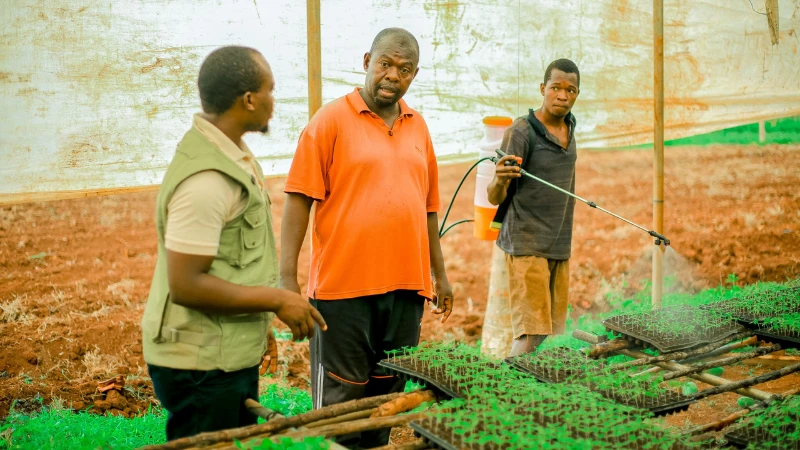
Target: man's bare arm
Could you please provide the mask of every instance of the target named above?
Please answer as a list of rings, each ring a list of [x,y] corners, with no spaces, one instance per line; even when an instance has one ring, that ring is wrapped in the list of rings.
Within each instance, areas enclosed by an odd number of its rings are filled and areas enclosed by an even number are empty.
[[[495,205],[499,205],[506,199],[508,188],[512,180],[521,177],[519,166],[506,166],[505,161],[514,161],[516,157],[509,155],[500,159],[496,164],[494,178],[487,187],[488,199],[491,204]]]
[[[302,194],[292,193],[287,193],[282,219],[281,232],[280,282],[281,287],[300,294],[300,290],[297,278],[297,267],[299,255],[308,227],[310,212],[314,200]]]
[[[433,313],[442,316],[441,322],[445,322],[452,312],[454,300],[454,296],[446,274],[444,261],[439,238],[439,231],[438,214],[430,211],[427,215],[427,224],[429,245],[430,261],[432,276],[434,283],[435,296],[434,302],[438,308]]]
[[[297,294],[281,289],[259,286],[243,286],[223,280],[208,273],[214,260],[214,256],[191,255],[167,250],[167,269],[169,289],[172,301],[176,304],[208,313],[224,315],[263,312],[275,312],[279,319],[289,326],[296,340],[313,336],[315,321],[323,330],[327,328],[321,314]]]

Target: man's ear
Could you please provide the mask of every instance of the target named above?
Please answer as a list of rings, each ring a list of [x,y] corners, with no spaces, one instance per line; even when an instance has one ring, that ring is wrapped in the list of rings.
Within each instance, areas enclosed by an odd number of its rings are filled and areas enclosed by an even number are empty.
[[[244,107],[247,111],[253,111],[255,110],[255,106],[253,102],[254,98],[254,97],[253,93],[248,91],[243,94],[242,99],[242,103]]]
[[[545,83],[540,83],[540,92],[542,96],[544,96],[545,88]]]
[[[368,52],[364,54],[364,56],[363,63],[365,72],[366,71],[368,71],[369,64],[371,59],[371,56],[369,52]]]
[[[420,68],[418,66],[415,70],[414,74],[412,78],[412,82],[413,81],[419,72],[419,71]]]

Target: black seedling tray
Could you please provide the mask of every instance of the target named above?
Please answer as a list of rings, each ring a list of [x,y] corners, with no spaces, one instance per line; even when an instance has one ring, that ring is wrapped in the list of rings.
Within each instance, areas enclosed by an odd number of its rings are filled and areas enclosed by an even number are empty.
[[[637,408],[649,411],[656,416],[661,416],[673,414],[687,410],[691,404],[696,403],[695,399],[689,398],[673,391],[665,389],[660,389],[655,396],[648,396],[642,395],[635,397],[626,394],[624,390],[624,386],[619,387],[622,391],[611,392],[601,389],[593,389],[590,385],[589,388],[603,396],[618,403]],[[644,405],[637,405],[637,399],[639,403],[644,403]]]
[[[613,391],[600,388],[584,381],[579,375],[604,368],[606,364],[588,358],[580,351],[564,347],[558,347],[540,352],[533,356],[521,356],[506,358],[505,362],[520,371],[531,375],[541,382],[549,383],[574,382],[600,394],[607,399],[629,406],[652,412],[655,416],[668,415],[686,410],[695,400],[666,389],[660,389],[652,396],[641,395],[636,397],[627,394],[624,385]],[[632,377],[630,388],[633,388],[636,381]]]
[[[760,339],[771,343],[780,344],[782,349],[794,348],[795,349],[800,349],[800,336],[788,336],[790,335],[776,333],[766,329],[756,329],[754,332]]]
[[[757,326],[756,321],[762,319],[779,316],[785,314],[800,313],[800,286],[796,286],[769,293],[762,294],[762,298],[769,295],[777,297],[776,301],[780,302],[780,309],[776,309],[771,312],[753,313],[752,308],[752,303],[758,299],[754,298],[737,298],[715,302],[700,306],[702,310],[714,311],[731,315],[740,323],[748,327],[748,328]],[[781,295],[796,293],[795,299],[786,297],[780,298]]]
[[[730,443],[742,448],[745,448],[754,443],[754,447],[760,450],[800,450],[800,441],[789,442],[783,443],[779,446],[768,446],[764,444],[765,439],[768,435],[768,432],[758,427],[753,426],[749,424],[745,424],[725,434],[725,439]]]
[[[611,317],[602,321],[607,330],[617,334],[640,345],[648,344],[662,353],[667,353],[689,349],[702,345],[718,341],[745,330],[742,326],[735,321],[713,316],[713,312],[692,307],[675,307],[659,309],[640,314],[625,314]],[[659,330],[657,325],[662,324],[665,329],[676,323],[687,324],[689,328],[687,332],[675,333]],[[648,329],[639,324],[643,322],[656,325]],[[707,326],[710,320],[716,320],[718,323],[712,327]],[[702,321],[706,318],[707,322]]]
[[[557,347],[539,352],[535,356],[524,355],[506,358],[504,362],[520,371],[531,375],[541,382],[550,383],[560,383],[574,376],[585,372],[589,369],[600,369],[604,367],[604,363],[589,359],[580,351],[565,347]]]
[[[449,386],[447,386],[435,380],[431,377],[417,371],[410,369],[385,361],[381,361],[377,364],[404,380],[411,380],[418,384],[423,384],[443,395],[450,398],[463,398],[465,397]]]
[[[409,425],[416,433],[422,437],[426,444],[434,448],[445,450],[461,450],[460,448],[453,445],[438,436],[433,432],[429,430],[424,426],[417,422],[411,422]]]

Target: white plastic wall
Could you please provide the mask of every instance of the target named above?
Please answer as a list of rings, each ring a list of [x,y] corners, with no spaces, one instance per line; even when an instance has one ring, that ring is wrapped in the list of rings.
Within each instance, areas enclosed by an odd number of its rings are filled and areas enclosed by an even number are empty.
[[[298,135],[307,121],[306,6],[302,0],[0,0],[0,202],[25,193],[157,185],[176,145],[199,106],[195,81],[200,62],[213,48],[231,43],[255,47],[266,55],[277,78],[277,109],[270,136],[247,136],[247,141],[271,175],[286,172]],[[345,94],[363,82],[362,57],[378,30],[391,26],[405,27],[418,37],[421,47],[421,70],[406,99],[426,117],[440,158],[474,155],[484,130],[480,120],[487,115],[517,116],[542,103],[539,88],[545,66],[558,57],[572,58],[581,67],[581,95],[575,108],[581,147],[644,143],[652,140],[652,2],[648,0],[500,0],[491,2],[458,0],[322,0],[323,93],[325,102]],[[800,3],[796,0],[780,0],[780,44],[771,46],[766,16],[754,12],[748,0],[665,0],[666,137],[670,139],[769,118],[800,114]],[[763,0],[752,0],[756,10],[763,11]]]

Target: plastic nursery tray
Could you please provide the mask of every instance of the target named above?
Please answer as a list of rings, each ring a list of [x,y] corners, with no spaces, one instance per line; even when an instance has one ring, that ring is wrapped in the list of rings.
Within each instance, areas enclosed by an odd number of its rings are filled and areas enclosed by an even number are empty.
[[[537,353],[534,357],[525,355],[506,358],[504,362],[520,371],[531,375],[541,382],[550,383],[561,383],[571,377],[585,372],[587,368],[596,369],[604,368],[604,363],[590,359],[580,351],[565,347],[557,347]]]
[[[424,384],[441,394],[450,398],[463,398],[464,396],[451,387],[439,382],[426,373],[424,373],[386,361],[381,361],[377,364],[404,380],[411,380],[419,384]]]
[[[700,306],[701,309],[711,311],[729,314],[742,324],[749,327],[757,327],[757,320],[784,314],[800,313],[800,285],[788,288],[762,295],[762,297],[775,296],[793,293],[797,293],[794,299],[787,297],[780,300],[781,305],[779,310],[774,311],[773,313],[753,313],[752,309],[752,303],[746,298],[736,298],[710,303]]]
[[[498,450],[508,448],[510,445],[493,443],[467,445],[456,442],[450,442],[449,438],[462,439],[466,435],[457,435],[452,432],[446,432],[449,427],[446,423],[438,424],[436,419],[428,417],[420,421],[411,422],[409,426],[414,430],[416,434],[420,435],[428,446],[439,449],[448,450],[471,450],[475,448],[479,450]],[[626,447],[635,449],[644,448],[651,440],[646,436],[642,436],[640,440],[632,446]],[[551,422],[547,426],[566,427],[574,437],[578,437],[579,433],[568,425]],[[677,442],[672,446],[671,450],[689,450],[690,448],[697,449],[697,447],[689,447],[681,442]],[[543,443],[538,443],[531,442],[529,448],[547,448],[542,446]],[[532,421],[539,422],[534,416],[530,416]],[[444,431],[446,435],[439,435],[438,431]],[[607,444],[614,444],[606,441]]]
[[[787,442],[776,445],[767,445],[765,442],[769,432],[762,428],[753,426],[749,424],[745,424],[725,434],[725,439],[730,443],[742,448],[745,448],[752,444],[760,450],[800,450],[800,440],[795,440],[792,442]],[[789,439],[789,433],[787,433],[787,439]]]
[[[576,383],[580,384],[610,400],[629,406],[649,411],[657,416],[672,414],[686,410],[695,401],[671,390],[660,389],[651,396],[640,395],[636,396],[626,395],[624,385],[614,391],[599,388],[574,376],[584,373],[588,370],[595,370],[604,368],[606,364],[588,358],[582,352],[564,347],[557,347],[540,352],[533,356],[521,356],[506,358],[505,362],[521,372],[530,374],[540,381],[547,383],[560,383],[571,379]],[[633,383],[629,388],[634,388]]]
[[[756,329],[754,332],[761,340],[772,343],[780,344],[782,349],[794,348],[795,349],[800,349],[800,335],[796,334],[789,335],[775,332],[770,329]]]
[[[660,309],[640,314],[626,314],[614,316],[602,321],[606,329],[634,342],[639,345],[649,346],[656,349],[662,353],[666,353],[688,349],[720,340],[745,330],[742,326],[732,319],[727,320],[716,317],[718,323],[712,326],[708,326],[708,322],[703,323],[704,319],[713,317],[715,313],[694,307],[674,307]],[[660,323],[666,328],[677,323],[684,324],[689,332],[679,334],[658,330]],[[648,329],[643,326],[641,322],[647,322],[651,325]]]
[[[409,425],[414,431],[422,437],[425,443],[434,448],[446,450],[461,450],[461,448],[450,443],[436,435],[433,431],[428,430],[425,426],[425,420],[422,423],[412,422]]]
[[[696,402],[696,400],[667,389],[659,389],[654,396],[642,395],[636,396],[626,395],[626,391],[618,392],[611,392],[607,390],[599,389],[593,389],[590,385],[589,388],[606,398],[625,405],[638,408],[649,411],[656,416],[661,416],[668,415],[684,411],[688,409],[690,405]]]

